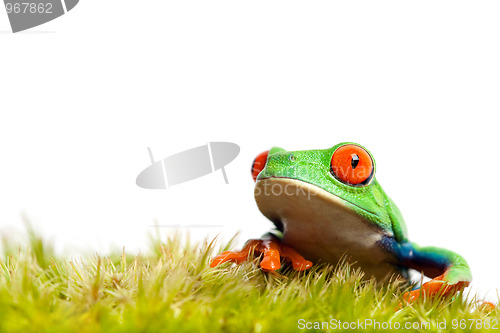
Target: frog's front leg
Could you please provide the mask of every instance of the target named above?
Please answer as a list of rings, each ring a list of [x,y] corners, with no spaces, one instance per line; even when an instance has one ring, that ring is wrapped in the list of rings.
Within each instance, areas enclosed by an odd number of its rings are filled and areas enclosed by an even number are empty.
[[[268,271],[273,271],[278,270],[281,266],[281,258],[291,261],[294,269],[301,271],[312,267],[312,262],[305,259],[296,251],[291,247],[280,242],[280,240],[274,236],[269,234],[263,239],[248,240],[241,251],[226,251],[217,256],[211,261],[210,266],[214,267],[228,261],[234,262],[238,264],[248,259],[251,254],[257,252],[262,254],[263,258],[260,263],[261,269]]]
[[[410,303],[417,300],[425,295],[429,296],[442,295],[450,295],[461,291],[468,286],[472,279],[470,268],[464,258],[454,252],[448,250],[435,247],[420,247],[411,243],[397,244],[396,253],[402,266],[414,269],[421,272],[432,279],[432,280],[423,284],[420,288],[404,294],[403,298]]]

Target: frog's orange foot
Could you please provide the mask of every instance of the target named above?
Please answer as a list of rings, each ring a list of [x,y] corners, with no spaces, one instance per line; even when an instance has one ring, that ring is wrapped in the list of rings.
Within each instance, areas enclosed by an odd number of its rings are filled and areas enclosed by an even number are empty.
[[[484,312],[490,312],[495,310],[496,308],[496,307],[493,303],[485,301],[479,306],[479,309]]]
[[[280,243],[277,239],[274,238],[269,240],[249,240],[241,251],[226,251],[214,258],[210,264],[210,267],[214,267],[229,261],[234,262],[238,264],[248,259],[252,253],[258,252],[264,256],[260,263],[261,269],[268,271],[273,271],[278,270],[281,266],[281,258],[291,261],[294,269],[301,271],[312,267],[312,262],[305,259],[296,251],[292,248],[286,245]]]
[[[408,303],[412,303],[424,297],[447,296],[452,295],[460,291],[463,291],[464,288],[468,286],[470,282],[466,281],[459,281],[458,283],[451,285],[445,281],[444,277],[447,272],[441,275],[436,277],[430,281],[422,285],[419,289],[408,292],[403,295],[403,299]],[[399,305],[402,306],[402,304]]]

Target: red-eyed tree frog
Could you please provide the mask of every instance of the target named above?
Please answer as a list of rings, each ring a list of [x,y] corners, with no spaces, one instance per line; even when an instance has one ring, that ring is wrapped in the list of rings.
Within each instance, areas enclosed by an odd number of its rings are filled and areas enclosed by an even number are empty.
[[[211,263],[211,267],[230,261],[238,263],[247,260],[252,250],[264,256],[259,264],[263,270],[274,271],[280,268],[282,258],[290,261],[296,271],[310,268],[314,263],[323,262],[335,264],[344,256],[364,271],[367,277],[373,277],[380,281],[386,281],[395,274],[408,279],[408,269],[414,269],[433,279],[416,289],[405,294],[404,298],[411,302],[421,297],[423,291],[429,295],[456,293],[468,286],[472,278],[470,269],[463,257],[451,251],[435,247],[420,247],[408,241],[405,223],[399,209],[386,194],[375,177],[375,160],[369,151],[361,145],[347,142],[323,150],[289,151],[276,147],[259,155],[253,162],[252,173],[255,182],[255,197],[259,210],[276,225],[277,230],[259,239],[249,240],[241,251],[227,251],[214,258]]]

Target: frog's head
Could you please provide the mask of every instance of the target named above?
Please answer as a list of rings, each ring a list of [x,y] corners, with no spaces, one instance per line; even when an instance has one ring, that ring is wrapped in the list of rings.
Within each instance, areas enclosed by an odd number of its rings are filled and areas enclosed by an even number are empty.
[[[392,201],[385,193],[375,178],[376,167],[374,158],[368,150],[359,144],[348,142],[338,144],[328,149],[320,150],[296,151],[289,151],[276,147],[259,155],[255,160],[252,167],[252,176],[256,182],[255,195],[262,212],[270,218],[276,220],[272,213],[264,212],[259,202],[273,198],[279,197],[280,202],[287,200],[293,202],[293,207],[285,209],[306,209],[311,206],[304,200],[313,200],[317,196],[321,197],[321,204],[315,203],[314,209],[322,210],[326,206],[335,205],[342,209],[347,210],[388,231],[394,233],[397,239],[405,239],[405,233],[403,221],[399,211]],[[307,196],[301,195],[300,199],[291,197],[298,194],[297,190],[301,193],[307,192]],[[280,215],[285,208],[277,207]]]

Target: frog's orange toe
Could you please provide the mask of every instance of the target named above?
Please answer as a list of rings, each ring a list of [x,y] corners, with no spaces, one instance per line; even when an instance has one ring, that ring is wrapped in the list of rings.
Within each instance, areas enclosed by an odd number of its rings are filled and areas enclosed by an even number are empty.
[[[210,267],[215,267],[223,263],[230,261],[238,263],[240,263],[246,259],[246,255],[245,255],[241,252],[235,252],[225,251],[213,259],[210,264]]]
[[[281,255],[285,258],[290,260],[294,269],[300,271],[306,270],[312,267],[313,263],[309,261],[304,258],[296,251],[292,248],[286,245],[282,244],[281,245]]]
[[[260,264],[261,268],[267,271],[275,271],[281,267],[281,256],[280,251],[281,253],[280,245],[278,239],[273,238],[269,240],[262,240],[258,246],[257,245],[257,250],[263,254],[263,258]]]
[[[262,260],[260,264],[261,268],[267,271],[273,271],[277,270],[282,267],[281,266],[280,253],[277,251],[268,251],[268,252],[264,254],[264,258]]]
[[[212,268],[229,261],[239,264],[244,261],[248,259],[250,252],[254,251],[256,247],[259,243],[259,240],[249,240],[241,251],[226,251],[217,256],[211,261],[210,266]]]

